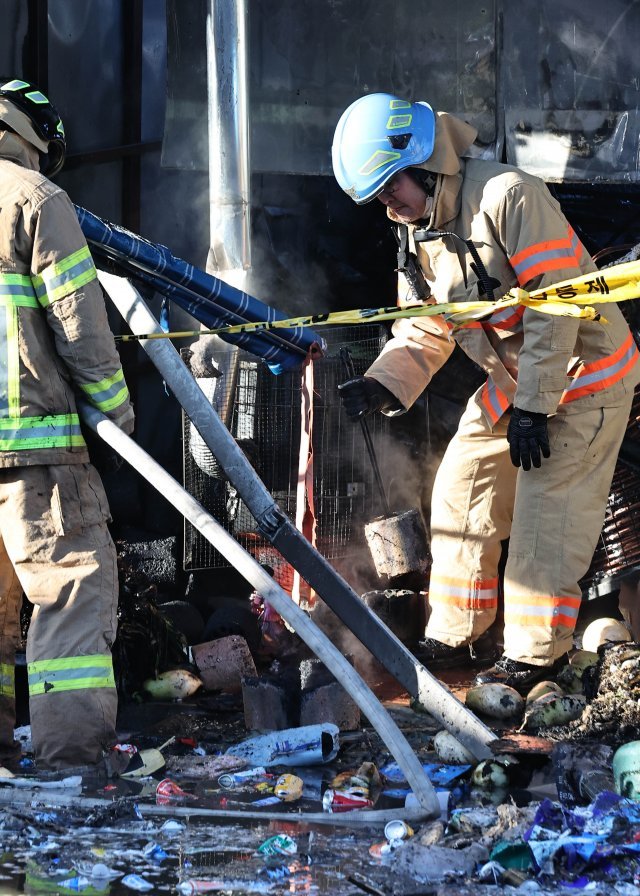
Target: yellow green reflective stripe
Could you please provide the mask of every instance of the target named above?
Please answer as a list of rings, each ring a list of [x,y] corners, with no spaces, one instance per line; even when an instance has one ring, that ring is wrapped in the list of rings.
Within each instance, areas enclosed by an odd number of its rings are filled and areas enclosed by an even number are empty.
[[[9,416],[20,417],[20,357],[18,328],[18,310],[15,306],[6,308],[6,373],[6,385],[7,411]],[[0,373],[5,374],[4,368]]]
[[[81,432],[78,414],[63,414],[57,415],[20,418],[12,417],[0,418],[0,450],[26,450],[42,448],[63,447],[84,447],[86,443]]]
[[[388,164],[401,158],[401,153],[376,149],[369,159],[363,164],[358,173],[364,175],[369,175]]]
[[[0,696],[11,697],[15,697],[15,666],[4,663],[0,663]]]
[[[110,411],[124,403],[128,399],[129,395],[128,389],[124,380],[124,375],[122,369],[112,376],[95,383],[82,384],[81,387],[85,393],[90,399],[92,404],[99,409],[104,412]]]
[[[33,276],[33,285],[40,304],[45,307],[68,296],[85,284],[97,278],[95,267],[88,247],[86,246],[61,261],[48,267],[39,275]]]
[[[115,688],[112,659],[111,655],[95,654],[96,655],[79,656],[36,661],[28,664],[28,683],[30,696],[63,691],[99,688]]]
[[[0,273],[0,305],[6,306],[10,305],[35,308],[39,307],[31,277],[25,275],[6,273]]]

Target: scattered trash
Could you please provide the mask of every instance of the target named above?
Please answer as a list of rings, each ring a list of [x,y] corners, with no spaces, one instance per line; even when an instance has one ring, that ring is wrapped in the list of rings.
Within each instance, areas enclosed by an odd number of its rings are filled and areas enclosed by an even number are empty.
[[[274,789],[275,796],[284,802],[292,802],[297,800],[302,796],[303,786],[303,780],[295,775],[290,774],[286,774],[280,776],[277,780]]]
[[[323,809],[328,812],[338,812],[370,807],[374,805],[373,801],[365,797],[342,791],[338,791],[328,788],[324,793],[322,801]]]
[[[237,891],[242,894],[249,893],[265,893],[270,891],[274,885],[270,883],[255,882],[244,880],[230,880],[219,879],[215,880],[196,880],[180,883],[177,887],[178,892],[184,896],[192,896],[192,894],[211,892],[232,892]]]
[[[167,852],[157,842],[150,842],[142,850],[144,858],[158,864],[165,860],[168,856]]]
[[[156,788],[156,795],[159,802],[168,801],[175,798],[180,799],[188,798],[191,795],[181,789],[177,784],[170,779],[166,778],[159,782]]]
[[[541,681],[536,684],[528,693],[526,697],[526,708],[537,699],[548,694],[552,694],[562,696],[564,692],[561,686],[557,682],[549,681]]]
[[[238,756],[256,765],[267,767],[278,765],[288,766],[321,764],[330,762],[337,756],[339,748],[339,729],[335,724],[321,724],[277,731],[251,738],[228,748],[227,754]]]
[[[128,874],[122,878],[121,884],[131,889],[142,892],[147,892],[154,889],[154,885],[139,875],[135,874]]]
[[[186,669],[175,669],[162,672],[154,678],[149,678],[144,681],[142,686],[143,690],[156,700],[166,700],[183,699],[191,696],[202,687],[203,682],[198,676]]]
[[[235,756],[219,755],[207,755],[200,752],[203,748],[194,748],[194,754],[183,756],[166,756],[166,769],[170,776],[179,775],[185,775],[191,778],[204,778],[215,779],[227,773],[232,774],[245,768],[247,764],[245,760]]]
[[[500,790],[506,790],[512,782],[512,777],[510,774],[510,767],[519,763],[516,758],[503,755],[494,759],[483,760],[477,765],[472,774],[471,781],[474,786],[487,791]]]
[[[384,834],[388,841],[400,840],[405,840],[414,836],[414,830],[403,820],[397,819],[389,822],[385,825]]]
[[[473,763],[462,765],[454,765],[434,763],[423,763],[422,767],[430,781],[437,790],[450,787],[473,767]],[[387,764],[380,769],[380,774],[385,783],[405,784],[405,789],[383,789],[383,795],[405,798],[411,793],[403,773],[396,762]]]
[[[465,703],[472,710],[495,719],[506,720],[512,720],[516,718],[520,718],[524,709],[524,699],[514,688],[498,683],[487,683],[469,688],[466,694]]]
[[[608,641],[615,642],[623,642],[632,640],[631,633],[621,620],[611,617],[602,617],[594,620],[587,625],[582,636],[582,650],[596,653],[599,647]]]
[[[521,730],[536,731],[554,726],[561,726],[580,718],[587,704],[586,697],[580,694],[566,694],[560,695],[553,693],[548,693],[531,702],[527,709]]]
[[[262,766],[257,767],[221,775],[218,779],[218,784],[225,789],[234,789],[240,787],[245,786],[251,782],[259,780],[267,776],[266,769]]]
[[[400,846],[401,846],[403,841],[399,839],[393,841],[385,840],[372,844],[369,849],[369,854],[374,858],[383,858],[389,855]]]
[[[612,768],[615,787],[617,793],[626,798],[640,801],[640,741],[631,741],[618,748],[613,756],[612,763]]]
[[[262,843],[258,848],[257,852],[264,856],[282,855],[289,856],[297,854],[297,842],[285,834],[280,834],[272,837]]]
[[[439,759],[443,762],[464,765],[471,765],[475,763],[476,757],[469,751],[449,732],[443,729],[434,736],[433,741],[433,747]]]
[[[78,774],[52,781],[34,777],[29,778],[14,776],[0,778],[0,785],[9,785],[13,787],[20,788],[55,790],[60,790],[81,789],[82,785],[82,777]]]

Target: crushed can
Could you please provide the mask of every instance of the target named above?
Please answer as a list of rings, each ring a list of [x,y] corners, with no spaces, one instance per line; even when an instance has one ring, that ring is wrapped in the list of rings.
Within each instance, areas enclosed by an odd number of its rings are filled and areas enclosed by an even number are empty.
[[[239,787],[268,776],[265,768],[261,766],[236,772],[226,773],[218,777],[218,784],[224,789],[233,789]]]
[[[401,845],[402,841],[400,840],[394,840],[390,841],[386,840],[372,844],[368,851],[373,858],[383,858],[388,855],[389,855]]]
[[[159,782],[156,788],[156,801],[160,804],[165,804],[172,799],[189,797],[189,795],[174,782],[167,778],[166,778]]]
[[[285,802],[292,802],[299,799],[302,795],[304,783],[302,779],[292,774],[283,774],[277,780],[273,792],[279,799]]]
[[[405,840],[414,836],[414,830],[404,821],[400,819],[390,820],[385,826],[384,833],[388,841]]]
[[[355,809],[372,807],[374,802],[360,795],[331,789],[327,789],[323,796],[322,802],[324,811],[331,812],[349,811]]]
[[[264,856],[283,855],[288,856],[297,854],[297,842],[285,834],[280,834],[272,837],[263,842],[258,848],[257,852]]]

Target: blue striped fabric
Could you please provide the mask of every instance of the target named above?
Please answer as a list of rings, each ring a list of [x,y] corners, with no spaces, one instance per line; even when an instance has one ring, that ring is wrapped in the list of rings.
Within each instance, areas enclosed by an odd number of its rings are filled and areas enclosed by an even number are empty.
[[[284,320],[287,316],[246,293],[172,255],[167,247],[153,243],[119,226],[101,219],[85,209],[75,206],[80,225],[93,254],[114,260],[124,273],[143,281],[171,300],[209,329],[251,322]],[[228,334],[222,338],[265,360],[274,374],[300,366],[314,343],[324,347],[324,340],[310,329],[299,327],[261,333]]]

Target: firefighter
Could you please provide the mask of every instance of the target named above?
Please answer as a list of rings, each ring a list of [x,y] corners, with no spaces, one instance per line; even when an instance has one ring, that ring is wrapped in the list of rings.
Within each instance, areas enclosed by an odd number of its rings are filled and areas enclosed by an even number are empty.
[[[499,682],[525,690],[566,663],[581,601],[579,582],[588,569],[600,533],[617,455],[628,421],[634,388],[640,378],[637,348],[620,309],[615,304],[596,305],[603,283],[593,276],[594,302],[607,323],[550,315],[519,306],[453,330],[442,317],[400,319],[393,325],[393,336],[364,375],[341,384],[339,395],[351,419],[377,411],[391,415],[407,411],[451,354],[455,340],[488,376],[469,400],[435,477],[431,507],[432,566],[428,592],[430,615],[419,655],[427,667],[454,666],[463,661],[495,665],[476,676],[475,682]],[[440,303],[499,298],[515,286],[529,291],[596,271],[594,263],[543,182],[517,168],[472,156],[477,131],[462,119],[382,92],[365,96],[346,108],[337,125],[332,152],[334,173],[340,185],[359,205],[378,198],[387,208],[399,245],[399,301]],[[503,581],[504,618],[503,653],[498,659],[489,630],[497,615],[502,542],[510,539]]]
[[[114,741],[117,704],[111,649],[115,637],[118,586],[115,549],[108,530],[109,508],[100,476],[91,464],[81,429],[76,400],[78,396],[94,405],[129,434],[133,428],[133,412],[93,261],[67,194],[49,180],[63,167],[66,146],[63,124],[53,105],[37,87],[20,78],[0,83],[0,293],[2,297],[0,353],[0,762],[7,765],[20,754],[15,739],[14,666],[23,591],[33,606],[26,647],[31,731],[37,769],[50,770],[102,763],[104,752]]]

